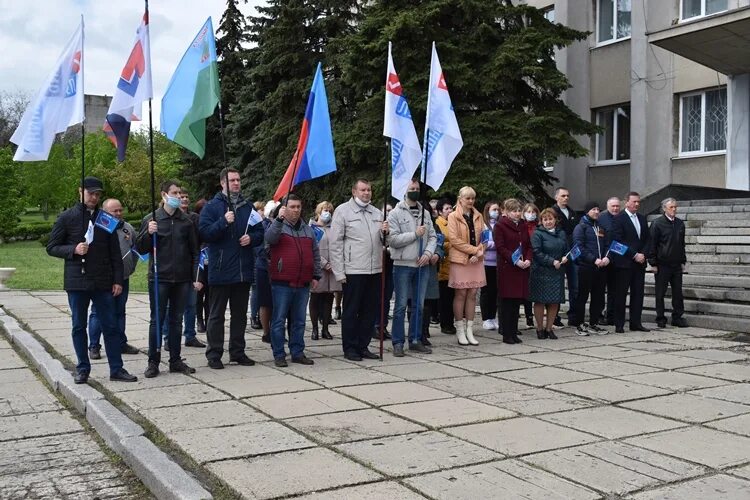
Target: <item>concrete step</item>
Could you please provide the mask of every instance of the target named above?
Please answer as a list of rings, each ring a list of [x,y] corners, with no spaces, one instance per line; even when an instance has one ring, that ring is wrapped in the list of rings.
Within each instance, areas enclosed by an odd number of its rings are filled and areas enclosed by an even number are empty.
[[[685,299],[712,301],[730,301],[750,304],[750,291],[746,290],[696,287],[683,285],[683,295]],[[655,284],[647,284],[645,287],[646,296],[653,296],[655,292]],[[668,289],[667,296],[671,296],[671,289]]]
[[[746,318],[711,315],[705,315],[689,313],[685,313],[683,317],[687,322],[689,326],[702,328],[722,330],[733,332],[750,333],[750,322]],[[655,322],[655,311],[651,310],[644,310],[642,314],[642,319],[646,322]],[[667,313],[667,318],[669,321],[669,313]]]
[[[683,287],[690,286],[708,287],[735,290],[750,290],[750,277],[746,276],[725,276],[719,275],[692,273],[687,273],[683,275]],[[654,284],[654,275],[651,273],[646,273],[645,280],[647,284]]]
[[[750,197],[746,198],[736,198],[720,199],[698,200],[692,200],[682,201],[678,200],[678,207],[685,206],[695,207],[700,206],[710,206],[743,205],[750,205]]]
[[[750,220],[750,211],[737,211],[739,212],[723,213],[697,212],[691,212],[677,216],[686,220],[721,221],[721,222],[733,219],[738,220]]]
[[[727,228],[726,226],[722,227],[713,227],[703,226],[705,227],[693,228],[686,228],[686,235],[691,234],[689,235],[697,234],[703,236],[750,236],[750,227]]]
[[[734,254],[741,255],[750,254],[750,245],[718,245],[690,244],[686,244],[685,250],[687,254]]]
[[[746,320],[750,319],[750,304],[736,303],[717,302],[688,299],[684,300],[685,311],[697,314],[709,314],[721,316],[740,317],[746,318]],[[644,308],[655,309],[655,296],[646,296],[644,299]]]
[[[700,221],[694,220],[685,222],[687,227],[694,227],[698,225],[705,228],[750,228],[750,220],[729,218],[725,220],[710,220]]]
[[[695,274],[708,275],[739,276],[750,276],[750,266],[738,265],[706,264],[689,264],[687,267],[687,272]]]
[[[699,244],[733,245],[748,245],[750,248],[750,236],[734,235],[726,235],[732,231],[728,231],[723,235],[701,235],[690,237],[686,235],[686,243],[688,238],[695,238],[695,242]]]
[[[745,264],[750,264],[750,254],[739,254],[735,253],[727,254],[697,253],[687,253],[687,259],[689,263],[706,264],[728,264],[732,265]]]

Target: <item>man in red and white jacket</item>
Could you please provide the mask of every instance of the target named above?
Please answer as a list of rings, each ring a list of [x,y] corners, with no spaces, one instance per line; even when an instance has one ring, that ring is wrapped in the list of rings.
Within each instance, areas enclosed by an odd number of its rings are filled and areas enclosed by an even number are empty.
[[[292,193],[283,200],[277,217],[265,233],[265,242],[270,255],[268,268],[272,286],[273,312],[271,323],[271,341],[275,365],[279,367],[287,367],[286,354],[284,347],[286,318],[290,317],[291,325],[289,344],[292,362],[307,365],[315,363],[304,355],[304,332],[310,287],[315,287],[321,276],[320,258],[318,244],[314,230],[301,219],[302,202],[300,198]]]

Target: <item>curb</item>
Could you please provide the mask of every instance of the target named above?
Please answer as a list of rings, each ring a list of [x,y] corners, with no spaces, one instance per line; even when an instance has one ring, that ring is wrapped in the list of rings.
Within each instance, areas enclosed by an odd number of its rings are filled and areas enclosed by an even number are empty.
[[[21,328],[17,321],[0,307],[0,321],[10,336],[10,342],[18,347],[31,361],[50,385],[81,413],[109,447],[123,459],[155,497],[161,500],[208,500],[214,497],[202,487],[199,482],[144,436],[144,429],[134,422],[114,406],[97,390],[87,384],[79,385],[74,384],[71,373],[64,368],[61,362],[50,355],[38,340]]]

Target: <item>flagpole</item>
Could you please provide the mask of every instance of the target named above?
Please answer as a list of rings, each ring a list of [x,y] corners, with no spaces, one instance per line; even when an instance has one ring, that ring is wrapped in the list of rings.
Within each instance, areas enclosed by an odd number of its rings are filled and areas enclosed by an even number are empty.
[[[81,14],[81,54],[80,58],[81,86],[81,91],[84,97],[82,101],[83,110],[82,114],[83,118],[81,122],[81,181],[80,185],[81,191],[80,197],[82,206],[82,219],[81,221],[83,229],[83,242],[86,242],[86,235],[88,228],[86,222],[85,190],[84,186],[85,174],[85,104],[84,67],[84,49],[85,43],[83,14]],[[81,259],[81,274],[86,274],[85,270],[86,258],[84,253]]]
[[[227,169],[226,149],[224,129],[223,116],[223,111],[221,103],[221,99],[219,99],[218,104],[219,116],[220,132],[222,147],[222,153],[224,168]],[[224,175],[224,180],[226,188],[226,194],[228,205],[230,211],[235,212],[232,200],[231,200],[228,181],[228,171]]]
[[[160,354],[162,345],[161,324],[159,313],[159,283],[158,278],[157,239],[158,229],[152,236],[153,260],[154,291],[153,295],[154,299],[156,344],[156,352]],[[156,223],[156,197],[155,182],[153,136],[152,101],[150,96],[148,102],[149,124],[149,139],[150,161],[151,198],[152,206],[152,220]],[[147,28],[150,32],[150,22],[149,15],[148,0],[145,0],[145,14],[148,21]]]
[[[386,236],[383,236],[381,272],[380,309],[379,332],[379,347],[380,361],[383,362],[384,342],[385,320],[385,292],[387,251],[386,242]],[[388,165],[392,164],[389,160],[389,151],[392,146],[391,140],[386,139],[385,143],[386,155],[386,168],[384,168],[383,201],[383,211],[384,221],[386,215],[388,195]]]

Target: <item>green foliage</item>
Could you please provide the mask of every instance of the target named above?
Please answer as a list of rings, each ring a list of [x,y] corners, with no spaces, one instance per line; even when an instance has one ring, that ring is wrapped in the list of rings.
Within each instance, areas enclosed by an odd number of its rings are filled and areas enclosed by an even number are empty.
[[[17,217],[23,206],[19,197],[19,180],[20,176],[12,161],[12,153],[9,147],[0,148],[0,179],[3,179],[0,183],[0,236],[6,236],[13,232],[18,223]]]

